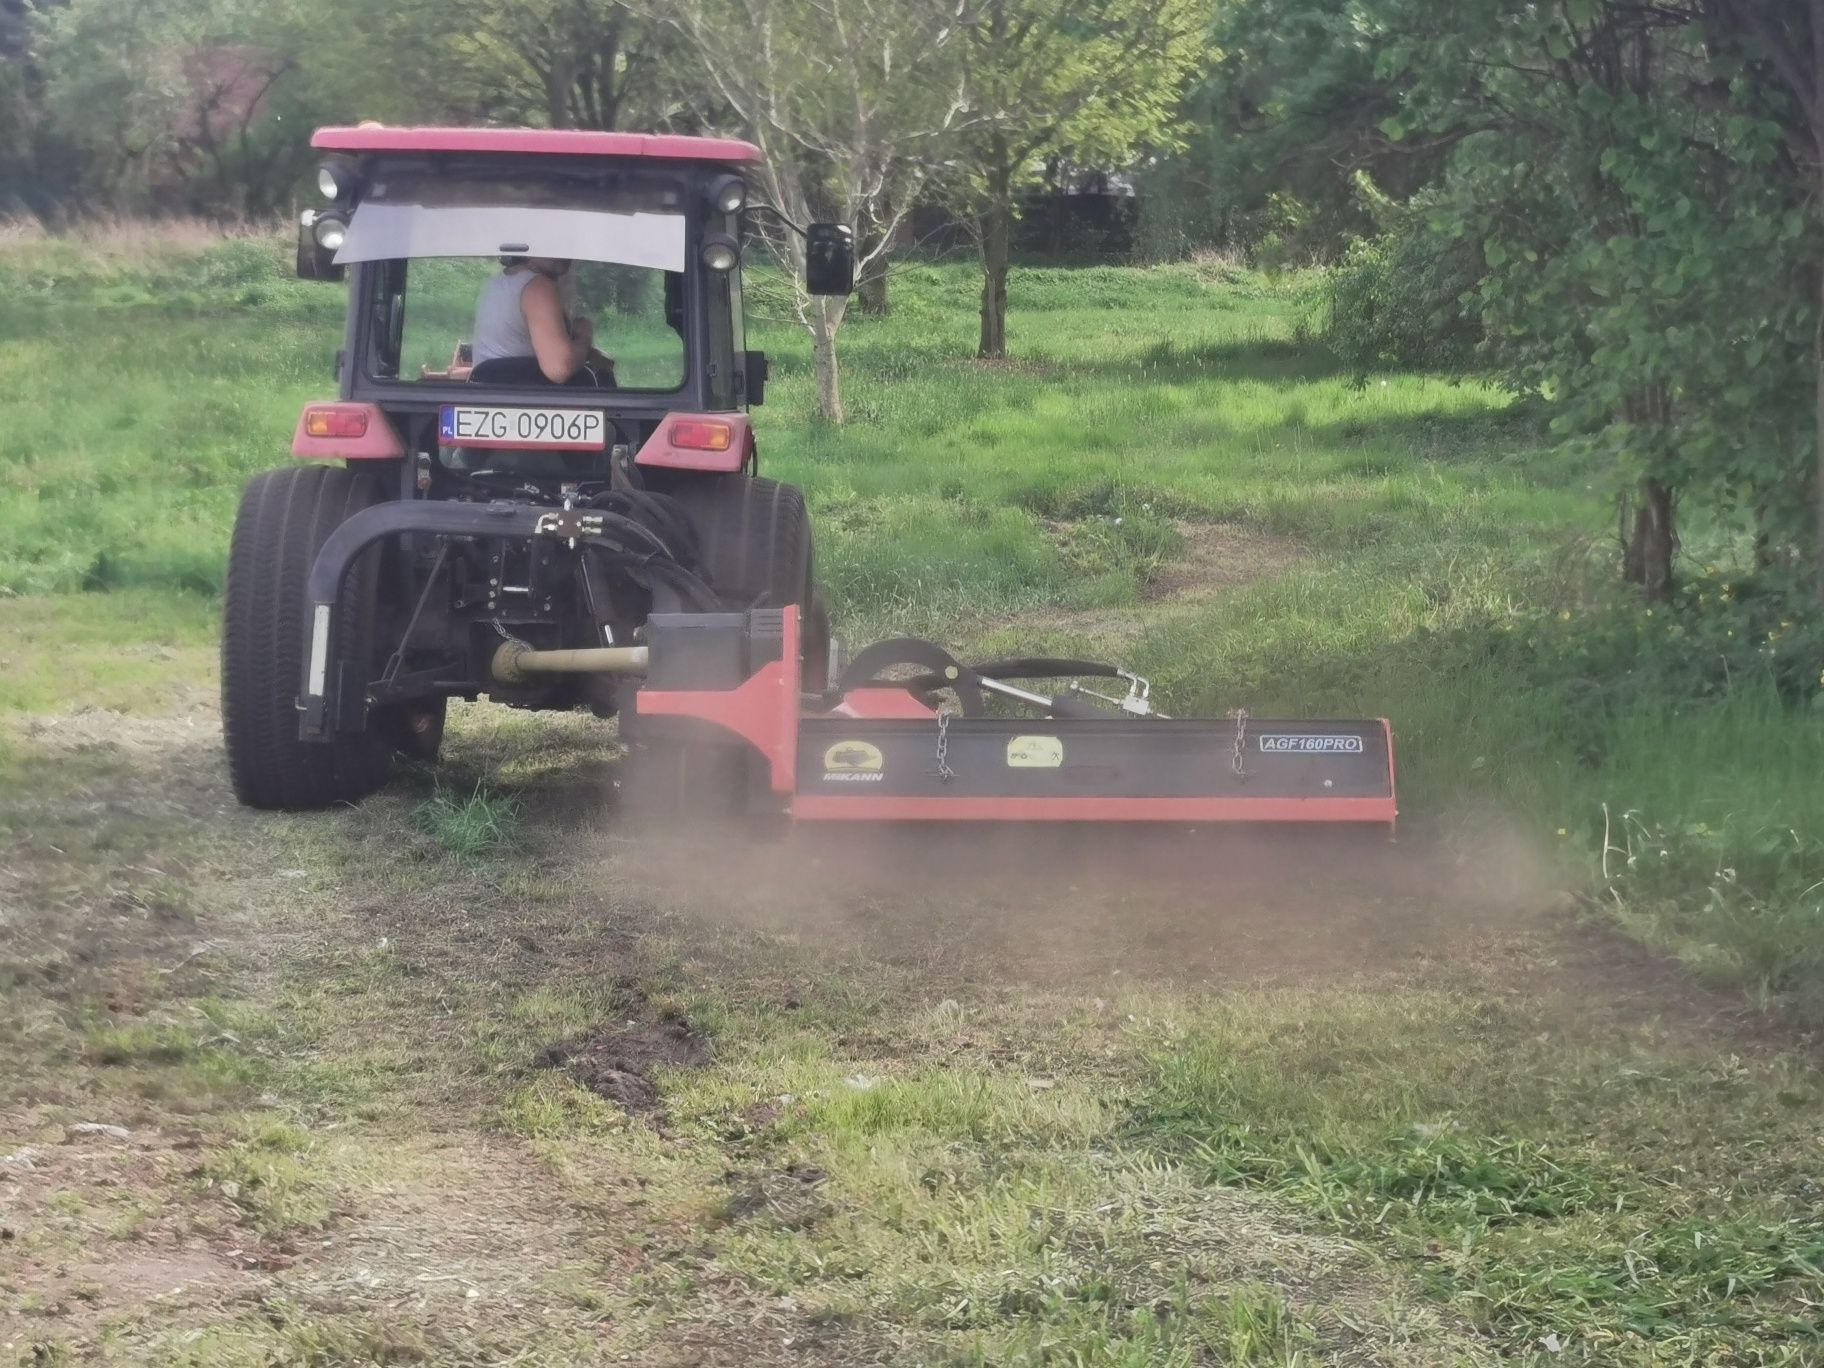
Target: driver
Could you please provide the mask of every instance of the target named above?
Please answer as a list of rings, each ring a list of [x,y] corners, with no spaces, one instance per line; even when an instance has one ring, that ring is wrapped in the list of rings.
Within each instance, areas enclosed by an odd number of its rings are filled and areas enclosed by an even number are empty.
[[[586,318],[571,319],[565,311],[559,284],[573,265],[568,259],[528,257],[502,257],[503,270],[485,283],[478,298],[472,340],[472,363],[477,369],[487,362],[515,359],[536,364],[537,371],[551,384],[589,383],[612,384],[612,361],[593,347],[593,324]]]

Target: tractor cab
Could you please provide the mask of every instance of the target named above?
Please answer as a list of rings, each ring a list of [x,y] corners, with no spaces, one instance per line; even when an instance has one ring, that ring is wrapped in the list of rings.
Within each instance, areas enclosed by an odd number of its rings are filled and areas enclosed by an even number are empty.
[[[360,128],[319,129],[312,145],[325,154],[318,182],[328,204],[301,217],[296,265],[303,278],[348,280],[350,307],[338,368],[341,411],[304,415],[294,455],[359,456],[379,440],[427,460],[425,475],[495,473],[507,478],[607,481],[616,459],[654,468],[737,470],[754,459],[744,411],[764,398],[766,357],[746,348],[742,315],[743,215],[752,209],[748,180],[760,157],[753,145],[733,140],[568,131]],[[854,273],[847,227],[818,223],[809,227],[808,285],[815,293],[848,293]],[[544,327],[542,356],[526,321],[541,304],[573,346],[567,349]]]

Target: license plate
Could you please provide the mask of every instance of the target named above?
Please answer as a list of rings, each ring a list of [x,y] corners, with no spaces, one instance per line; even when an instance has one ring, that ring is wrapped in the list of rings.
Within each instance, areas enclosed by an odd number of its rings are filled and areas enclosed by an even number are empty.
[[[600,450],[605,447],[605,417],[600,410],[493,407],[448,405],[440,408],[440,438],[443,445],[482,448]]]

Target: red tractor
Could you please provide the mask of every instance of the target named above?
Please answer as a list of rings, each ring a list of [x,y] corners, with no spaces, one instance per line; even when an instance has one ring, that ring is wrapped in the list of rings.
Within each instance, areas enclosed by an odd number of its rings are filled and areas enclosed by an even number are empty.
[[[798,606],[805,613],[807,674],[819,678],[828,656],[828,624],[813,586],[812,534],[800,491],[761,476],[747,409],[764,396],[766,357],[743,347],[740,225],[755,148],[741,141],[565,131],[362,128],[320,129],[320,187],[330,203],[300,224],[299,275],[349,281],[347,328],[336,362],[339,400],[305,407],[292,444],[299,463],[258,475],[244,493],[230,553],[223,644],[224,727],[235,793],[253,807],[300,809],[358,800],[387,780],[395,753],[435,756],[448,698],[488,695],[517,707],[618,710],[621,675],[585,668],[613,655],[553,662],[536,653],[630,648],[652,611]],[[558,286],[575,322],[593,312],[600,342],[571,374],[554,382],[534,354],[475,357],[471,331],[490,288],[543,263],[561,263]],[[810,225],[808,287],[826,295],[852,289],[852,252],[845,227]]]
[[[765,395],[766,357],[745,347],[742,319],[743,220],[757,148],[732,140],[613,133],[364,126],[318,130],[324,208],[302,216],[296,260],[301,277],[347,280],[349,305],[335,401],[306,405],[292,443],[299,463],[255,476],[244,493],[230,549],[222,649],[224,733],[235,794],[252,807],[301,810],[360,800],[387,781],[396,755],[435,758],[450,697],[620,716],[628,783],[684,812],[767,810],[806,820],[1072,820],[1393,822],[1393,756],[1385,722],[1172,721],[1155,713],[1144,680],[1099,662],[1031,659],[968,667],[929,642],[891,641],[866,649],[835,677],[829,619],[813,579],[812,535],[801,491],[761,476],[747,410]],[[854,248],[843,224],[804,225],[807,290],[837,296],[853,289]],[[1118,697],[1073,685],[1053,695],[1010,680],[1115,679]]]

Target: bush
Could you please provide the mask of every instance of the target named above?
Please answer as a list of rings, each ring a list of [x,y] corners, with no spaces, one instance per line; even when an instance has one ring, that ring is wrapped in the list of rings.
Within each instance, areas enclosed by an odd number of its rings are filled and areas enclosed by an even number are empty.
[[[1382,234],[1354,242],[1327,279],[1327,339],[1341,360],[1358,374],[1394,368],[1467,369],[1483,333],[1471,292],[1482,274],[1476,248],[1444,239],[1427,227],[1421,204],[1397,209]]]
[[[1824,629],[1802,584],[1774,573],[1736,574],[1704,566],[1679,584],[1670,603],[1649,607],[1621,590],[1543,618],[1515,618],[1492,626],[1485,649],[1539,689],[1553,689],[1578,711],[1622,710],[1647,700],[1681,704],[1719,701],[1742,690],[1769,685],[1785,705],[1801,710],[1824,690],[1819,668],[1824,659]]]

